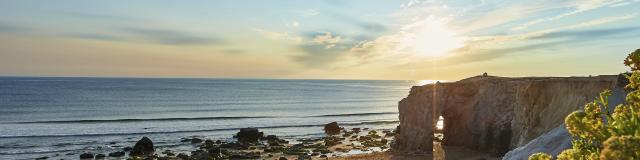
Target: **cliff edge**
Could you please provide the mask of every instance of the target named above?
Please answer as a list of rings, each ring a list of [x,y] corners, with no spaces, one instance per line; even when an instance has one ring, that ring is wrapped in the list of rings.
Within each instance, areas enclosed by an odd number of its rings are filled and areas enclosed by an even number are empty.
[[[561,134],[554,134],[558,128],[562,128],[564,119],[567,115],[589,102],[606,88],[622,94],[614,94],[613,99],[624,100],[623,81],[618,82],[620,77],[613,75],[611,76],[581,77],[550,77],[512,78],[485,76],[479,76],[448,83],[438,83],[412,87],[410,94],[399,102],[399,116],[400,124],[392,147],[395,152],[404,153],[430,153],[433,149],[433,136],[437,121],[440,116],[444,117],[443,144],[447,146],[459,146],[479,151],[487,152],[498,157],[504,156],[510,150],[524,146],[541,135],[556,129],[553,133],[545,135],[563,135]],[[548,136],[544,139],[558,140]],[[535,150],[535,149],[520,149],[522,150]]]

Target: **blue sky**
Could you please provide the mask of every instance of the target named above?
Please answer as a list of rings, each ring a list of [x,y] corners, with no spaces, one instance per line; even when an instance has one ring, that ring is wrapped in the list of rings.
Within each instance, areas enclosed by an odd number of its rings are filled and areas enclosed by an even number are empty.
[[[428,0],[377,1],[369,0],[312,0],[304,1],[282,0],[273,1],[253,0],[182,1],[156,0],[138,0],[134,1],[114,0],[105,1],[87,0],[8,0],[0,2],[0,76],[82,76],[270,78],[355,79],[438,79],[455,80],[488,72],[494,76],[581,76],[602,74],[614,74],[625,71],[621,60],[630,52],[640,47],[640,9],[640,0],[558,0],[554,1]]]

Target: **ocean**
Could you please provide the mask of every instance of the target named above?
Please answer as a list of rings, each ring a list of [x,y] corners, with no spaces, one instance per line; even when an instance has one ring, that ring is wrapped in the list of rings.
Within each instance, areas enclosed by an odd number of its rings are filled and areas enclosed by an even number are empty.
[[[106,154],[132,145],[143,136],[151,137],[158,150],[170,149],[175,151],[188,150],[195,147],[190,143],[180,142],[180,138],[191,137],[228,140],[241,128],[256,127],[268,135],[274,134],[293,141],[297,139],[323,136],[323,124],[335,121],[347,128],[359,127],[363,128],[392,129],[398,125],[397,103],[409,93],[410,87],[419,83],[415,81],[347,80],[281,80],[259,79],[198,79],[144,78],[62,78],[22,77],[0,77],[0,159],[31,159],[45,156],[59,158],[77,159],[78,155],[84,152],[101,153]]]

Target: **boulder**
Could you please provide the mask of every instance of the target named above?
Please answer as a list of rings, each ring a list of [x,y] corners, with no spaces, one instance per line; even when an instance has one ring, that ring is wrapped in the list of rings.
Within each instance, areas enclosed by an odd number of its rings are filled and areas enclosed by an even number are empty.
[[[173,156],[176,154],[174,153],[170,150],[166,150],[162,152],[164,154],[168,156]]]
[[[326,124],[324,127],[324,129],[325,133],[331,135],[340,134],[340,132],[341,128],[339,126],[337,122],[333,122]]]
[[[190,158],[188,155],[183,153],[179,153],[176,157],[183,160],[189,160]]]
[[[93,159],[94,155],[91,153],[84,153],[80,155],[80,159]]]
[[[244,143],[257,143],[263,136],[263,132],[258,132],[260,131],[256,128],[242,128],[237,134],[237,138],[239,142]]]
[[[311,160],[312,159],[310,155],[305,154],[303,155],[299,155],[297,159],[298,160]]]
[[[191,153],[192,157],[191,155],[190,159],[197,160],[208,160],[209,156],[209,153],[205,151],[199,150],[195,151],[192,151]]]
[[[106,156],[107,155],[101,154],[96,154],[95,157],[95,159],[104,159]]]
[[[207,151],[211,157],[220,158],[222,156],[221,151],[222,150],[218,147],[213,147],[207,150]]]
[[[108,154],[109,157],[121,157],[125,155],[125,152],[123,151],[116,151],[118,152],[113,152]]]
[[[130,155],[135,156],[149,155],[153,153],[154,151],[154,146],[152,141],[147,137],[144,137],[136,143],[130,153]]]
[[[194,144],[203,142],[203,140],[198,138],[192,138],[191,140],[191,144],[192,142]]]
[[[265,139],[263,140],[272,141],[277,141],[280,139],[275,135],[268,135],[262,139]]]
[[[214,141],[210,140],[205,140],[203,146],[202,144],[200,148],[202,149],[206,149],[214,147],[215,145]]]

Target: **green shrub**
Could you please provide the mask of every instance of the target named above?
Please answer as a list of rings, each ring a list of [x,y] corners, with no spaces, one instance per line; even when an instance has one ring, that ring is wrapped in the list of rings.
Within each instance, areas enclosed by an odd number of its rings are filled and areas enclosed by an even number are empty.
[[[629,92],[626,98],[626,103],[616,106],[615,110],[611,113],[608,107],[609,101],[608,97],[612,95],[610,90],[603,91],[598,98],[592,102],[585,105],[583,111],[575,111],[567,116],[565,120],[566,128],[573,138],[572,143],[572,148],[564,151],[557,156],[557,160],[581,160],[604,159],[640,159],[640,57],[640,48],[627,57],[623,63],[632,69],[630,74],[624,74],[630,83],[625,87]],[[543,153],[537,153],[530,156],[529,159],[537,159],[546,158],[551,159],[550,155]]]
[[[543,153],[536,153],[532,155],[527,159],[530,160],[552,160],[552,157],[550,155]]]

